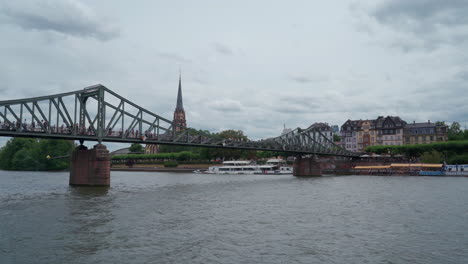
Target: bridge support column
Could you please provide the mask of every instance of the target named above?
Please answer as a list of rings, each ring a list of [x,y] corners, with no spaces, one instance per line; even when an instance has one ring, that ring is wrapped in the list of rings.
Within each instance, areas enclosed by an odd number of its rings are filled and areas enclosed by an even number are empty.
[[[97,144],[90,151],[83,145],[78,146],[74,151],[72,155],[70,174],[69,184],[79,186],[110,186],[110,170],[111,158],[109,152],[105,146],[101,144]]]
[[[315,157],[304,158],[300,156],[295,159],[293,166],[293,175],[297,177],[319,176],[322,176],[322,170],[321,165],[317,160]]]

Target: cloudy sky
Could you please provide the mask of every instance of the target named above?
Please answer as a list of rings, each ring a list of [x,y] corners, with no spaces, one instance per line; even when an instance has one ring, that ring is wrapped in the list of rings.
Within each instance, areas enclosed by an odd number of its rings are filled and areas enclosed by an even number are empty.
[[[45,95],[74,90],[100,83],[132,101],[162,116],[171,118],[176,102],[179,69],[181,69],[184,103],[189,127],[214,131],[240,129],[253,139],[279,135],[283,127],[305,127],[317,121],[340,125],[348,119],[366,119],[384,115],[398,115],[408,122],[433,120],[456,121],[468,126],[468,1],[464,0],[357,0],[301,1],[241,0],[235,1],[203,0],[193,1],[55,0],[0,0],[0,90],[3,100]]]

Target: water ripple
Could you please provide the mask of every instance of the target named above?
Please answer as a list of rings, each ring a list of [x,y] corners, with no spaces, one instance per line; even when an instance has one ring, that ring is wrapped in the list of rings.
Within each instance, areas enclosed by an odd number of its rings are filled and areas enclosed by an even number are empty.
[[[111,188],[94,188],[68,187],[68,173],[0,172],[0,263],[310,263],[468,263],[468,211],[466,205],[468,198],[468,180],[463,178],[411,177],[376,177],[360,176],[301,179],[286,175],[217,175],[113,172]]]

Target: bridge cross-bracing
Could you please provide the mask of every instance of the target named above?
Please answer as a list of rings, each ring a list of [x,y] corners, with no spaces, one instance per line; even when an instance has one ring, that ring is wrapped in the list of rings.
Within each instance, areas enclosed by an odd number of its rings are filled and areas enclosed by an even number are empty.
[[[85,141],[138,143],[149,144],[163,144],[202,147],[209,147],[287,152],[298,154],[313,154],[354,157],[360,154],[347,151],[335,144],[316,128],[310,127],[306,129],[299,128],[278,137],[254,141],[244,141],[224,139],[212,134],[206,133],[190,128],[175,129],[179,125],[152,112],[143,108],[119,95],[102,85],[98,84],[77,91],[33,98],[0,101],[0,136],[67,139]]]

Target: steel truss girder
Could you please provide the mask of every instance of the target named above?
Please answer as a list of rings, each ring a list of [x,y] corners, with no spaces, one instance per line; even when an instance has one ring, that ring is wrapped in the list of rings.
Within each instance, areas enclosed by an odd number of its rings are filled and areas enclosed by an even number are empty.
[[[192,129],[186,129],[175,123],[137,105],[105,87],[99,84],[76,91],[66,93],[16,100],[0,101],[0,136],[47,138],[55,138],[77,140],[155,144],[165,144],[189,146],[255,150],[274,151],[302,154],[314,154],[344,156],[357,156],[358,154],[347,151],[336,145],[320,131],[312,127],[305,129],[298,128],[282,136],[255,141],[239,141],[220,138],[216,135],[208,134]]]

